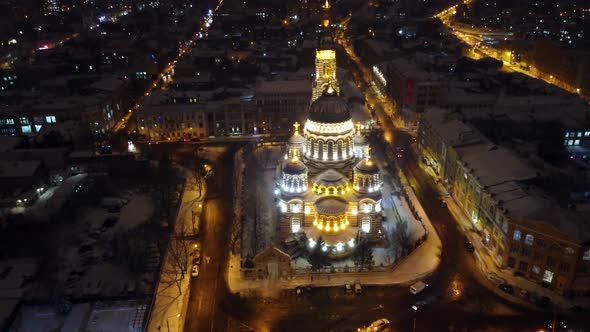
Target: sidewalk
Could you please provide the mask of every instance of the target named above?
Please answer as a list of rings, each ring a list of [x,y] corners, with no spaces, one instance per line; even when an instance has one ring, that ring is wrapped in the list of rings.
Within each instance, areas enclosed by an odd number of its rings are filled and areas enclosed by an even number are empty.
[[[166,273],[166,271],[173,271],[178,268],[174,264],[169,244],[160,273],[160,277],[152,305],[148,323],[145,331],[154,332],[164,331],[168,332],[183,331],[190,291],[190,267],[191,263],[189,258],[187,272],[183,278],[178,274]],[[176,217],[175,228],[175,235],[185,237],[193,235],[193,229],[197,230],[196,226],[202,211],[202,205],[206,190],[204,183],[200,196],[198,190],[191,190],[195,188],[189,177],[185,182],[185,189],[182,195],[181,203]],[[185,238],[185,244],[189,249],[193,243],[193,239]]]
[[[553,303],[562,308],[569,309],[573,307],[576,303],[534,282],[518,276],[514,276],[512,271],[501,268],[496,261],[490,254],[470,219],[461,209],[451,195],[445,202],[450,212],[465,235],[475,247],[475,255],[478,262],[478,266],[484,277],[490,282],[482,284],[499,296],[509,301],[532,308],[539,309],[532,304],[518,296],[520,290],[526,290],[529,294],[533,293],[550,298]],[[419,162],[419,167],[437,181],[437,189],[442,196],[448,194],[447,189],[443,186],[440,178],[434,172],[431,168]],[[502,283],[506,283],[515,287],[515,291],[513,295],[508,294],[500,290],[497,286]],[[419,156],[418,152],[413,147],[414,153]]]

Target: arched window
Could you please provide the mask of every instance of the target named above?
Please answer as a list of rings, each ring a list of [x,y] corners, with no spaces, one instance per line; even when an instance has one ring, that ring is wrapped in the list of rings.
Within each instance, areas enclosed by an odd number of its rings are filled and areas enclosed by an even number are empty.
[[[363,203],[362,206],[362,212],[365,213],[370,213],[372,209],[372,204],[370,203]]]
[[[371,223],[371,221],[370,217],[366,216],[362,218],[361,223],[361,230],[365,233],[369,233],[371,228],[370,221]]]
[[[327,144],[328,159],[332,160],[335,159],[336,159],[335,156],[334,149],[334,145],[333,141],[328,141]]]
[[[527,234],[525,237],[525,244],[532,246],[534,241],[534,236],[530,234]]]
[[[295,203],[291,204],[291,212],[294,213],[300,213],[301,211],[301,204],[299,203]]]

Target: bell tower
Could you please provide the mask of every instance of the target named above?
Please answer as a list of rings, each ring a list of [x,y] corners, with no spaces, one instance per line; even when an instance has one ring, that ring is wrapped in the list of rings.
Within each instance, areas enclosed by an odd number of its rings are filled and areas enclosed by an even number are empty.
[[[313,103],[326,89],[330,84],[339,95],[339,87],[336,76],[336,56],[331,27],[329,14],[331,6],[329,0],[325,0],[323,7],[323,13],[321,25],[321,29],[318,46],[316,49],[315,62],[315,75],[313,85],[312,98],[310,103]]]

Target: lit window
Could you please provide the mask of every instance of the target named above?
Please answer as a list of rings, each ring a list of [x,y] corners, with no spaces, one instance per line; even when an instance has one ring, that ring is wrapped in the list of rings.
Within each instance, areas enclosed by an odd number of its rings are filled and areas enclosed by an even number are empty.
[[[42,126],[43,125],[35,125],[35,131],[38,132],[41,130]]]
[[[530,234],[527,234],[525,237],[525,244],[532,246],[534,241],[534,236]]]
[[[572,144],[576,146],[580,145],[580,141],[581,140],[578,139],[574,140],[574,144]]]
[[[508,222],[504,221],[502,225],[502,229],[505,234],[509,233],[508,232]]]
[[[574,253],[574,249],[570,247],[566,247],[564,251],[566,255],[573,255]]]
[[[363,217],[362,220],[361,224],[361,228],[364,233],[369,233],[370,231],[370,217]]]
[[[533,265],[532,270],[532,271],[534,274],[538,274],[540,273],[540,269],[539,266]]]
[[[519,230],[515,230],[513,234],[513,240],[518,241],[520,241],[522,233]]]
[[[298,233],[300,230],[300,226],[301,226],[300,222],[300,218],[298,217],[294,217],[291,219],[291,223],[292,233]]]
[[[583,258],[584,261],[590,261],[590,249],[588,251],[587,249],[584,253]]]
[[[31,133],[31,126],[29,125],[25,125],[27,126],[22,126],[21,128],[21,132],[24,133]]]
[[[28,118],[24,117],[20,117],[20,124],[24,125],[28,125],[29,123],[29,122]]]
[[[301,212],[301,204],[292,204],[291,207],[291,212],[293,213],[297,213]]]
[[[54,116],[46,116],[45,119],[46,117],[46,122],[49,123],[56,123],[56,117]]]

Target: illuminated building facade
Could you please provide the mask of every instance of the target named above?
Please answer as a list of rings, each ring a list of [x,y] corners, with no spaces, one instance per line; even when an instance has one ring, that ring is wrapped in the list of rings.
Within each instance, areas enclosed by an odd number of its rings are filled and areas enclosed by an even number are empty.
[[[281,236],[285,238],[305,232],[309,247],[317,246],[320,236],[323,240],[322,250],[326,251],[333,257],[347,256],[362,236],[370,240],[377,240],[382,220],[381,192],[382,178],[379,169],[371,158],[368,142],[359,129],[355,130],[347,104],[330,85],[326,91],[310,107],[309,115],[301,135],[298,122],[294,124],[295,130],[293,136],[288,140],[284,160],[277,169],[276,193],[281,216]]]
[[[336,74],[336,54],[332,34],[329,16],[330,2],[327,0],[323,6],[324,12],[322,22],[318,48],[316,49],[315,62],[315,78],[313,84],[312,98],[311,101],[312,103],[321,96],[324,90],[330,85],[339,93],[339,89]]]

